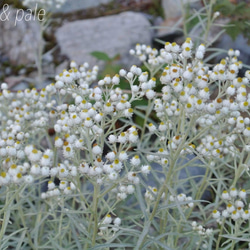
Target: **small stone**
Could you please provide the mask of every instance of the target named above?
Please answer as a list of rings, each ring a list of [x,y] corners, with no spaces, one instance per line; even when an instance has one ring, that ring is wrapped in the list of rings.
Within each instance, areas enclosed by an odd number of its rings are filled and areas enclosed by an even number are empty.
[[[12,67],[6,67],[5,69],[5,73],[6,75],[10,75],[12,71],[11,68]]]
[[[25,69],[27,68],[23,68],[19,70],[18,73],[20,75],[25,75],[27,70]]]

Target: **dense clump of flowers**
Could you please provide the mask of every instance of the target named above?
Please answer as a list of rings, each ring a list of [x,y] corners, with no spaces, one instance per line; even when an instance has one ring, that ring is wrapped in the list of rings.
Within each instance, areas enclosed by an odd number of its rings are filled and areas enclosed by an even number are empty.
[[[99,199],[104,198],[102,214],[97,218],[91,214],[95,230],[100,236],[111,237],[120,229],[121,220],[116,214],[116,204],[126,202],[128,197],[137,197],[141,208],[146,208],[143,217],[150,220],[145,224],[144,232],[149,231],[152,221],[162,214],[160,229],[167,227],[161,223],[170,223],[171,227],[180,230],[177,220],[186,216],[184,232],[206,237],[213,234],[212,228],[206,229],[195,222],[190,226],[188,219],[194,220],[192,213],[197,206],[202,206],[200,202],[204,191],[210,185],[217,191],[216,181],[207,182],[207,177],[212,175],[220,177],[220,171],[225,172],[231,182],[228,188],[236,186],[240,177],[245,173],[249,174],[250,128],[249,110],[250,95],[247,91],[250,78],[250,71],[246,71],[245,77],[237,77],[242,64],[237,58],[239,51],[229,50],[228,56],[212,68],[203,63],[206,47],[202,44],[195,49],[192,40],[188,38],[181,46],[175,43],[167,43],[159,51],[148,46],[138,44],[130,53],[138,57],[148,69],[148,72],[134,65],[128,70],[122,69],[114,76],[108,75],[97,81],[98,67],[89,68],[88,62],[78,66],[75,62],[71,62],[70,69],[64,71],[55,77],[55,82],[40,90],[28,89],[13,94],[5,83],[1,84],[0,103],[1,132],[0,137],[0,158],[1,162],[0,187],[14,187],[33,183],[38,180],[48,179],[46,190],[42,191],[41,196],[46,202],[79,196],[85,201],[81,196],[84,184],[88,199],[93,200],[93,211],[98,212]],[[223,199],[227,200],[229,208],[221,212],[225,218],[249,220],[249,209],[243,209],[245,203],[237,198],[246,199],[244,188],[239,192],[231,188],[229,193],[223,192]],[[199,160],[206,171],[205,176],[187,176],[186,180],[179,181],[181,171],[188,172],[187,167],[193,162],[188,160],[190,155]],[[221,223],[221,214],[216,208],[209,216]],[[146,100],[148,104],[147,108],[134,105],[135,101]],[[136,124],[134,116],[142,116],[144,120],[142,125]],[[139,235],[137,250],[140,248],[146,234]],[[126,81],[128,89],[124,90],[119,87],[120,81]],[[164,208],[173,210],[174,216],[164,212]],[[191,188],[194,183],[200,183],[195,190]],[[91,206],[87,203],[83,206],[89,211]],[[155,89],[160,85],[160,92]],[[203,219],[207,219],[204,212]],[[89,232],[93,229],[89,225]],[[144,194],[138,199],[140,193]]]
[[[229,192],[225,190],[222,193],[221,197],[223,201],[224,201],[226,205],[225,209],[221,211],[221,212],[217,210],[213,210],[212,216],[220,223],[222,223],[222,218],[235,221],[240,221],[240,223],[243,223],[249,220],[250,216],[250,204],[247,204],[247,197],[246,190],[244,189],[238,191],[236,188],[232,188]]]
[[[42,194],[43,199],[62,193],[69,194],[74,190],[75,178],[84,176],[100,184],[118,182],[122,185],[126,185],[126,191],[117,194],[117,199],[124,199],[128,193],[132,193],[133,189],[128,186],[138,183],[139,179],[136,175],[140,172],[147,173],[151,170],[149,166],[140,167],[140,160],[137,155],[131,161],[133,172],[129,171],[125,174],[123,170],[127,163],[127,150],[139,140],[138,130],[134,125],[123,131],[119,131],[114,135],[111,130],[105,133],[104,129],[113,124],[112,117],[126,117],[130,119],[133,113],[131,102],[139,97],[142,93],[136,93],[129,99],[127,94],[123,94],[121,89],[117,86],[119,82],[119,74],[113,77],[107,76],[93,88],[89,86],[95,81],[98,70],[96,66],[91,70],[87,69],[89,65],[85,64],[78,68],[72,67],[69,71],[65,71],[56,77],[56,82],[49,85],[39,92],[35,89],[22,91],[18,91],[13,102],[14,94],[8,91],[6,84],[2,84],[2,102],[10,109],[2,114],[1,155],[4,165],[1,175],[1,186],[24,180],[29,182],[39,176],[57,178],[66,185],[55,186],[51,184],[46,193]],[[47,135],[51,128],[56,134],[50,148],[44,151],[33,146],[39,133]],[[103,158],[103,150],[105,138],[110,142],[109,150]],[[73,99],[75,103],[69,105],[64,102],[69,94]],[[111,87],[110,93],[104,90],[107,86]],[[120,181],[120,174],[123,174],[124,181]]]

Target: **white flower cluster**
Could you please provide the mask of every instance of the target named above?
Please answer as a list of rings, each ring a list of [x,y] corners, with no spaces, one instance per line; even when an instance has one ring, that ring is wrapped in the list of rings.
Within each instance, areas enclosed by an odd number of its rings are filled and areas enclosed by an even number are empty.
[[[247,204],[246,199],[246,191],[245,189],[237,190],[236,188],[232,188],[228,191],[224,190],[222,194],[222,198],[226,204],[226,208],[221,212],[215,209],[212,214],[213,218],[217,219],[218,222],[221,222],[222,218],[226,218],[231,219],[235,221],[238,220],[242,222],[247,221],[249,221],[250,215],[250,204]]]
[[[176,196],[170,195],[170,201],[174,203],[178,203],[177,202],[184,206],[185,207],[190,208],[194,207],[194,205],[193,198],[191,196],[187,196],[183,193],[181,193]]]
[[[203,249],[207,249],[208,247],[208,240],[212,237],[213,231],[213,229],[211,228],[205,228],[204,226],[200,225],[195,221],[194,220],[191,224],[193,231],[199,235],[201,239],[200,240],[199,242],[196,242],[197,246],[198,246],[200,242],[201,244],[200,248],[201,247]]]
[[[212,232],[213,234],[213,229],[211,228],[207,228],[207,229],[201,225],[198,225],[196,221],[193,221],[191,224],[194,231],[195,231],[200,235],[204,237],[208,237],[211,236]]]
[[[102,222],[98,223],[99,228],[100,230],[99,235],[104,235],[104,234],[108,235],[109,233],[109,231],[117,232],[119,229],[121,223],[121,219],[118,217],[117,217],[114,219],[112,218],[110,214],[107,214],[103,220]],[[113,221],[113,225],[112,223]]]
[[[23,0],[22,4],[25,6],[29,7],[33,7],[37,4],[40,8],[44,8],[49,9],[52,7],[60,8],[66,1],[67,0]]]
[[[43,198],[70,194],[77,189],[80,178],[84,178],[103,187],[115,192],[117,200],[123,200],[135,190],[134,185],[140,184],[140,174],[150,174],[151,166],[147,163],[154,161],[158,163],[167,171],[171,162],[181,154],[197,153],[203,160],[211,163],[212,158],[234,157],[250,151],[250,119],[241,114],[249,111],[250,97],[246,90],[250,77],[250,71],[246,72],[243,78],[236,77],[243,64],[237,60],[238,51],[229,50],[228,57],[211,69],[201,61],[205,53],[205,45],[200,45],[195,51],[191,39],[187,39],[182,46],[168,43],[160,51],[144,45],[138,45],[130,52],[137,56],[151,69],[149,73],[134,65],[127,71],[122,69],[114,76],[107,75],[97,82],[98,67],[89,68],[87,62],[79,66],[73,61],[68,69],[55,77],[55,82],[41,90],[29,89],[15,93],[9,91],[5,83],[1,84],[0,101],[0,157],[1,165],[0,186],[26,182],[31,183],[35,179],[50,177],[47,191],[42,194]],[[146,98],[152,105],[158,120],[145,121],[145,127],[135,126],[132,119],[134,114],[133,102]],[[175,197],[171,196],[170,201],[181,202],[190,208],[194,206],[192,198],[180,193]],[[153,201],[158,194],[157,187],[149,187],[145,194],[147,201]],[[156,138],[154,147],[146,148],[137,147],[143,141],[150,142],[151,136]],[[130,89],[125,91],[118,87],[122,77],[127,81]],[[161,93],[155,93],[157,79],[162,86]],[[215,97],[211,97],[213,85],[219,87]],[[127,122],[118,127],[116,122],[121,118]],[[58,186],[53,182],[56,177],[60,180]],[[153,77],[159,72],[159,79]],[[177,152],[178,156],[172,157]],[[142,161],[147,158],[148,162]],[[246,162],[241,164],[250,165]]]
[[[248,112],[250,104],[250,95],[247,91],[247,86],[249,86],[250,74],[249,70],[245,72],[245,77],[237,77],[238,73],[242,66],[242,62],[238,61],[239,51],[230,49],[226,58],[222,60],[211,69],[202,60],[205,53],[205,47],[202,43],[195,51],[191,39],[188,37],[181,47],[175,43],[166,43],[164,48],[159,51],[150,47],[137,44],[135,50],[131,50],[130,53],[135,55],[151,68],[156,71],[164,65],[161,75],[159,79],[163,87],[161,96],[154,94],[154,109],[160,121],[158,125],[151,123],[147,126],[150,133],[157,135],[162,142],[168,141],[167,150],[161,148],[148,157],[149,160],[158,162],[163,165],[168,162],[170,153],[181,145],[183,148],[181,154],[190,153],[196,151],[203,157],[208,159],[217,158],[222,159],[229,154],[233,157],[238,154],[237,147],[241,147],[250,150],[249,142],[250,134],[250,118],[241,116],[243,112]],[[188,127],[192,126],[189,136],[198,138],[195,144],[188,139],[184,148],[183,146],[183,135]],[[177,131],[176,128],[180,122],[180,116],[185,116],[186,121],[182,123],[182,129]],[[203,136],[197,137],[200,131],[207,131]],[[235,145],[240,140],[241,144]],[[218,91],[214,92],[215,86]]]
[[[140,183],[139,173],[147,175],[152,168],[148,165],[142,164],[139,156],[135,155],[128,161],[131,154],[127,151],[139,141],[138,129],[133,125],[125,129],[119,128],[115,131],[110,130],[119,118],[124,117],[130,120],[133,114],[131,103],[146,94],[146,90],[154,87],[155,83],[150,79],[151,85],[144,90],[140,89],[144,82],[139,85],[132,85],[135,78],[144,78],[144,74],[135,65],[124,76],[124,69],[120,73],[131,83],[132,95],[125,94],[118,86],[121,77],[117,75],[112,77],[108,75],[98,82],[98,85],[93,88],[89,86],[96,80],[98,71],[97,65],[90,71],[88,63],[78,66],[72,61],[70,70],[65,70],[60,74],[56,76],[56,81],[40,91],[35,89],[19,91],[15,94],[7,90],[7,84],[2,83],[0,96],[1,120],[0,155],[2,163],[0,185],[8,185],[14,183],[31,182],[36,178],[50,177],[51,180],[48,185],[48,191],[42,194],[43,199],[62,194],[68,195],[74,191],[77,178],[84,177],[92,179],[100,185],[120,184],[117,190],[117,199],[122,200],[135,191],[133,185]],[[108,143],[110,149],[104,154],[104,142]],[[59,185],[54,185],[53,178],[59,178]],[[73,98],[73,104],[66,104]],[[55,137],[49,138],[55,134]],[[53,139],[54,143],[50,144]]]
[[[154,201],[156,199],[158,190],[156,187],[153,187],[149,186],[145,193],[145,199],[149,201]]]

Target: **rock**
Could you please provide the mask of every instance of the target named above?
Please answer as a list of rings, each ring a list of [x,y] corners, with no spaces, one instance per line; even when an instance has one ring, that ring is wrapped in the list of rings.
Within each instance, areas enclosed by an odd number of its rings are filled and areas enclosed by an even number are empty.
[[[201,7],[201,1],[185,0],[162,0],[161,2],[165,17],[165,19],[171,19],[180,18],[182,15],[182,4],[186,7],[190,8],[191,9],[200,9]]]
[[[40,30],[39,24],[37,20],[29,20],[25,21],[24,19],[20,21],[15,24],[17,10],[9,6],[8,10],[7,10],[9,14],[8,18],[9,20],[2,21],[1,19],[0,24],[1,35],[0,44],[0,51],[9,58],[10,62],[17,65],[23,64],[23,65],[31,63],[35,61],[37,50],[38,52],[39,34],[39,28]],[[0,14],[1,15],[2,10]]]
[[[52,51],[50,51],[48,52],[42,56],[43,60],[43,64],[45,64],[52,63],[54,58],[53,59]]]
[[[16,85],[12,88],[10,89],[13,91],[23,90],[28,89],[30,85],[25,81],[22,81]]]
[[[69,62],[65,61],[63,62],[56,67],[55,71],[55,75],[57,75],[63,72],[63,70],[69,68]]]
[[[30,86],[34,87],[38,89],[40,89],[44,88],[52,82],[54,81],[47,78],[52,78],[53,80],[55,75],[54,72],[54,67],[50,66],[48,66],[48,68],[43,68],[42,79],[39,78],[38,73],[37,71],[33,71],[29,73],[25,80],[29,85]],[[49,67],[51,67],[51,72],[53,71],[53,73],[50,73],[45,71],[48,70]]]
[[[151,41],[150,23],[148,21],[142,14],[131,12],[124,12],[120,14],[105,17],[101,17],[94,19],[83,20],[71,22],[65,24],[56,31],[56,38],[60,47],[62,54],[66,55],[69,59],[81,64],[84,62],[88,62],[92,65],[99,63],[98,60],[89,54],[94,51],[101,51],[107,53],[111,58],[117,54],[120,54],[122,64],[130,66],[138,62],[135,58],[129,55],[129,50],[134,47],[138,43],[144,43],[150,45]]]
[[[25,75],[27,71],[26,68],[23,68],[18,71],[18,75]]]
[[[181,7],[182,1],[180,0],[171,1],[167,0],[162,0],[162,6],[164,13],[165,19],[171,19],[178,18],[182,16],[182,9]]]
[[[159,38],[163,38],[164,40],[170,42],[169,37],[169,36],[178,37],[180,34],[181,32],[177,30],[180,29],[181,29],[182,23],[180,17],[176,17],[178,18],[166,19],[157,27],[156,37]],[[166,40],[164,39],[168,39],[169,40]]]
[[[183,21],[182,7],[180,6],[183,4],[187,6],[187,8],[190,8],[190,10],[194,9],[198,10],[202,8],[201,1],[185,0],[162,0],[161,2],[164,13],[165,19],[160,25],[158,28],[158,31],[156,36],[160,38],[162,37],[173,36],[176,32],[176,36],[179,36],[180,30],[182,29]]]
[[[22,86],[22,83],[25,78],[24,76],[8,76],[10,77],[6,77],[4,80],[8,85],[8,89],[12,89],[12,91],[15,87],[16,88],[19,90],[19,89],[23,89],[24,88],[20,88],[20,83]]]
[[[85,0],[83,1],[66,1],[60,9],[53,9],[53,12],[71,13],[72,12],[82,10],[89,8],[97,7],[101,4],[107,4],[113,0],[98,0],[92,1],[94,0]]]
[[[12,71],[11,67],[6,67],[5,70],[5,75],[9,75],[13,72]]]
[[[55,74],[55,67],[54,63],[46,63],[48,64],[44,64],[42,70],[43,80],[47,79],[48,78],[52,78],[50,77],[54,78]]]

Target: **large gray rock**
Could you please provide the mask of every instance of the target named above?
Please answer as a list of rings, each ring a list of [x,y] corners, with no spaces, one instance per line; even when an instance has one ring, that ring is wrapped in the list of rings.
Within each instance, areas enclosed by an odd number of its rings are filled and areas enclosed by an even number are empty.
[[[0,50],[3,54],[7,56],[12,64],[26,64],[33,63],[35,60],[38,49],[39,37],[40,39],[39,32],[39,24],[37,20],[27,20],[19,18],[21,20],[15,23],[17,10],[9,6],[8,11],[9,15],[7,20],[0,20],[0,29],[1,33],[0,42]],[[27,11],[24,16],[28,14]],[[5,17],[3,14],[2,19]],[[0,14],[1,15],[2,10]]]
[[[144,43],[150,45],[152,37],[151,38],[150,23],[142,14],[131,12],[123,12],[121,14],[98,18],[71,22],[65,24],[56,31],[56,38],[60,47],[62,54],[66,55],[70,60],[74,60],[78,63],[88,62],[92,65],[97,63],[96,59],[90,55],[91,52],[96,51],[101,51],[106,53],[111,57],[120,54],[121,58],[121,63],[129,66],[136,63],[133,57],[129,55],[129,49],[133,48],[138,43]]]

